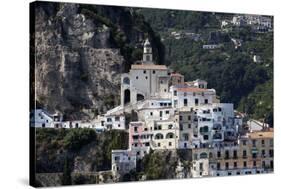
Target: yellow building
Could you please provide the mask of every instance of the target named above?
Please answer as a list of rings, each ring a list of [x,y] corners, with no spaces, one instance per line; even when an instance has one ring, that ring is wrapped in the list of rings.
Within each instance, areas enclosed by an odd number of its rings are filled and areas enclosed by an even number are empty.
[[[210,153],[209,162],[210,170],[209,174],[213,176],[239,175],[242,174],[254,174],[272,172],[273,170],[273,130],[269,130],[265,131],[253,132],[241,137],[238,142],[228,143],[219,143],[214,147]]]

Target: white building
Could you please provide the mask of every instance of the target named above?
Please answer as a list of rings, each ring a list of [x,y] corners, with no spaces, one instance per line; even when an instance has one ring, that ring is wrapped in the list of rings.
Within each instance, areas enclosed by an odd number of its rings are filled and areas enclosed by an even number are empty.
[[[153,62],[152,49],[148,40],[144,44],[144,50],[143,59],[141,64],[133,64],[129,73],[122,74],[121,79],[121,106],[128,104],[134,104],[145,99],[148,99],[152,97],[160,97],[164,96],[168,94],[169,77],[168,68],[164,65],[155,65]]]
[[[105,115],[104,117],[104,121],[103,123],[105,128],[109,130],[123,130],[127,129],[125,127],[125,118],[124,114],[121,114],[117,115]]]
[[[210,89],[194,87],[188,87],[184,85],[180,85],[176,86],[172,86],[170,87],[170,91],[172,95],[172,106],[175,108],[179,108],[186,107],[193,108],[199,106],[203,104],[212,104],[214,100],[215,102],[216,96],[216,92],[214,89]]]
[[[61,128],[62,116],[58,114],[50,114],[42,109],[36,109],[32,112],[31,113],[31,125],[32,127],[41,128]]]
[[[112,156],[111,160],[112,170],[111,168],[114,177],[118,177],[117,178],[127,173],[128,173],[136,168],[136,155],[134,151],[128,150],[112,150]]]

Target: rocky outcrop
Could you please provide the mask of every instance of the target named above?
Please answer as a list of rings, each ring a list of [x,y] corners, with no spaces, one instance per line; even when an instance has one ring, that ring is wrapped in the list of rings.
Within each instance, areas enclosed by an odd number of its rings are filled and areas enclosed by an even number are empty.
[[[101,113],[112,107],[110,106],[119,104],[120,73],[128,70],[131,63],[135,61],[139,55],[137,50],[141,50],[142,40],[146,34],[152,39],[155,35],[148,25],[142,19],[138,18],[129,11],[121,7],[108,7],[89,5],[84,5],[65,3],[59,3],[37,2],[35,9],[35,30],[33,35],[35,40],[35,96],[37,104],[51,112],[60,112],[67,115],[66,119],[89,119],[85,109]],[[112,98],[110,105],[104,104],[105,98]],[[157,55],[157,47],[154,47]],[[139,19],[135,22],[132,20]]]

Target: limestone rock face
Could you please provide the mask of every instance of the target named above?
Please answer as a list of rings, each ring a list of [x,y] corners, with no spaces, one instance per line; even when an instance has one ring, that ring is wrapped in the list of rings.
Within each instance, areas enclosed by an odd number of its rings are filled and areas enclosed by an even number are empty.
[[[35,59],[35,77],[34,86],[36,105],[44,108],[51,112],[64,113],[66,120],[81,119],[89,119],[98,113],[103,113],[107,110],[120,104],[120,83],[121,73],[128,71],[132,63],[141,58],[142,46],[145,35],[148,36],[153,43],[154,53],[156,61],[160,56],[160,45],[162,49],[160,38],[155,35],[149,24],[146,23],[142,17],[138,15],[132,10],[127,8],[110,6],[100,6],[64,3],[59,3],[37,2],[35,9],[35,31],[30,35],[35,41],[34,53]]]
[[[120,75],[124,63],[124,59],[118,48],[112,48],[108,40],[110,36],[109,28],[104,25],[98,27],[91,19],[86,19],[84,15],[78,13],[78,5],[72,4],[63,4],[57,7],[50,4],[47,6],[40,6],[36,9],[35,28],[35,96],[37,101],[50,111],[56,111],[71,115],[69,119],[80,119],[89,118],[85,113],[81,113],[80,109],[86,109],[95,108],[104,110],[103,103],[103,96],[112,95],[118,98],[119,92]]]

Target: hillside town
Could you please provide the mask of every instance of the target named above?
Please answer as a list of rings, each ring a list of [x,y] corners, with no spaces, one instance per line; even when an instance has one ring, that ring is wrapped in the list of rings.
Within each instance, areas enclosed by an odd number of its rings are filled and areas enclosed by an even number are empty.
[[[255,120],[246,120],[244,113],[236,111],[232,103],[221,103],[215,89],[208,88],[207,81],[200,79],[192,81],[185,81],[183,75],[175,72],[165,65],[157,65],[153,60],[152,46],[147,38],[143,45],[143,59],[132,65],[130,71],[121,75],[120,105],[88,121],[78,120],[74,121],[64,120],[62,114],[49,114],[47,110],[37,109],[32,112],[31,126],[37,128],[92,128],[98,133],[110,130],[124,130],[128,132],[128,149],[112,150],[111,165],[112,174],[116,182],[123,175],[128,173],[136,168],[138,160],[143,158],[152,151],[171,150],[183,150],[187,152],[188,158],[191,163],[188,175],[183,173],[182,164],[179,160],[177,167],[177,178],[185,178],[236,175],[267,173],[273,172],[273,130],[266,123]],[[258,20],[247,18],[247,23],[257,22],[259,25],[270,29],[267,20],[262,19]],[[238,16],[233,19],[232,24],[239,25],[244,23],[243,19]],[[232,41],[238,45],[240,41]],[[206,46],[202,48],[215,48]]]

